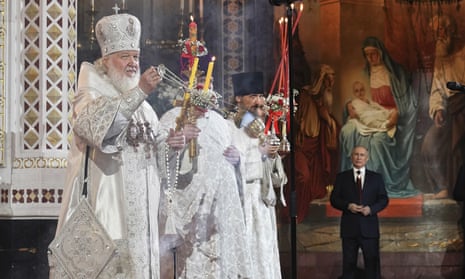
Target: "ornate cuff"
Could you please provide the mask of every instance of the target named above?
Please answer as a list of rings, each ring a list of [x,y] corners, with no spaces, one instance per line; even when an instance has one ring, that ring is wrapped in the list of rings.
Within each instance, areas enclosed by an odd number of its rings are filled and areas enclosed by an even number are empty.
[[[120,107],[120,112],[128,119],[130,118],[136,109],[140,106],[147,96],[138,86],[135,88],[123,93],[121,96],[122,101]]]

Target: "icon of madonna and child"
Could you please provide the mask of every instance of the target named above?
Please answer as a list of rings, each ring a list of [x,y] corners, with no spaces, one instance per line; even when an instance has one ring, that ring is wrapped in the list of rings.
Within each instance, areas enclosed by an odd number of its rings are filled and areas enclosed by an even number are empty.
[[[412,85],[412,76],[402,65],[392,59],[382,41],[375,37],[367,37],[362,43],[362,52],[365,62],[366,86],[360,79],[352,83],[353,96],[344,105],[342,126],[338,124],[330,108],[332,101],[332,89],[334,82],[335,71],[329,65],[321,65],[320,71],[309,85],[303,87],[296,98],[298,105],[295,120],[297,124],[295,152],[295,175],[297,198],[298,223],[302,221],[308,213],[308,204],[313,200],[325,198],[330,190],[330,185],[338,171],[352,168],[351,153],[354,146],[365,146],[369,152],[367,168],[382,174],[389,197],[395,199],[402,199],[422,196],[422,190],[414,185],[411,178],[412,157],[416,155],[423,164],[416,167],[423,170],[433,166],[425,166],[423,162],[429,153],[421,147],[421,152],[415,153],[415,136],[419,106],[418,95]],[[449,196],[433,194],[433,198],[448,198]],[[434,192],[443,192],[437,187],[432,187]],[[438,78],[436,73],[433,79]],[[432,81],[438,83],[442,80]]]

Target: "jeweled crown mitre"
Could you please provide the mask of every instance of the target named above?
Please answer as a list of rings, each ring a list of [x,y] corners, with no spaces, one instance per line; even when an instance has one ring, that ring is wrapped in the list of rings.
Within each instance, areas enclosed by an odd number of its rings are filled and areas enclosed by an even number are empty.
[[[112,53],[124,50],[140,50],[140,46],[141,24],[137,17],[129,14],[116,14],[114,15],[106,16],[99,20],[96,25],[96,35],[101,51],[103,57]]]

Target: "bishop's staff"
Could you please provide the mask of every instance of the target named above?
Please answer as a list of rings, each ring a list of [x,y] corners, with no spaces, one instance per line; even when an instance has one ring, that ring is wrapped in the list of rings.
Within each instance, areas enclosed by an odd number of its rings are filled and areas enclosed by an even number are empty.
[[[187,90],[184,93],[182,106],[180,114],[176,119],[176,126],[175,131],[180,131],[189,120],[188,113],[190,106],[191,91],[193,88],[196,74],[198,66],[199,58],[195,56],[193,63],[190,76]],[[193,138],[189,142],[189,155],[191,159],[197,156],[197,149],[196,142]]]

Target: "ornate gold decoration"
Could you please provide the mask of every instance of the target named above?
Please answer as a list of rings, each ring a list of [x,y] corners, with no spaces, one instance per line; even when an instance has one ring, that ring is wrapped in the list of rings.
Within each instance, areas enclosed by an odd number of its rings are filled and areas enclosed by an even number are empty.
[[[51,5],[47,11],[50,16],[55,19],[57,19],[62,14],[62,10],[60,6],[59,6],[55,3]]]
[[[39,14],[39,10],[36,4],[32,3],[27,7],[25,13],[26,14],[28,18],[33,18]]]
[[[29,123],[31,125],[36,122],[38,118],[38,114],[34,111],[30,110],[31,111],[27,112],[24,118],[28,124]]]
[[[36,68],[29,68],[24,75],[28,81],[32,83],[39,75],[39,73]]]
[[[52,88],[47,95],[47,97],[51,103],[55,104],[57,103],[61,100],[62,96],[61,92],[56,88]],[[60,116],[61,118],[61,115]]]
[[[70,82],[74,82],[76,78],[76,73],[74,71],[70,71],[68,74],[68,78]],[[71,97],[74,96],[74,90],[72,89],[70,89],[68,96],[69,96],[69,100],[71,100]]]
[[[61,141],[61,135],[56,132],[57,131],[52,131],[47,137],[47,141],[53,146],[58,146]]]
[[[77,38],[77,34],[75,29],[73,28],[71,28],[68,33],[69,39],[71,40],[75,40]]]
[[[23,73],[24,78],[23,83],[22,105],[24,112],[22,119],[23,136],[18,150],[29,151],[66,151],[69,146],[68,135],[71,131],[68,115],[70,111],[69,98],[74,95],[74,88],[76,84],[76,56],[77,1],[71,0],[66,3],[62,3],[58,1],[52,1],[46,5],[45,13],[41,11],[42,3],[37,1],[25,1],[23,17],[24,30],[23,35],[23,45],[26,46],[23,58],[23,64],[27,65]],[[24,161],[20,168],[39,167],[42,167],[36,164],[36,160]],[[21,152],[23,158],[29,154]]]
[[[56,25],[52,25],[48,30],[47,33],[53,40],[57,40],[62,34],[62,30]]]
[[[38,137],[36,133],[32,131],[30,131],[26,133],[24,137],[24,141],[30,146],[28,147],[34,147],[36,143],[37,143],[39,138]]]
[[[38,100],[38,94],[36,90],[32,88],[29,88],[24,95],[24,98],[30,103],[32,103]]]
[[[35,48],[31,47],[33,48],[29,48],[25,53],[25,56],[31,61],[35,60],[38,56],[39,55],[39,51]]]
[[[59,48],[55,46],[54,46],[50,48],[47,53],[50,58],[55,61],[56,61],[60,58],[62,54]]]
[[[70,6],[68,10],[68,15],[71,20],[75,20],[77,13],[75,8],[73,7],[75,6]]]
[[[46,202],[51,201],[53,198],[53,193],[52,193],[49,191],[44,191],[43,189],[42,198],[43,196],[43,201]]]
[[[22,189],[20,190],[13,190],[13,201],[14,203],[21,202],[21,203],[24,202],[24,190]]]
[[[26,194],[27,192],[27,202],[30,203],[37,203],[39,201],[38,198],[38,189],[27,189]]]
[[[36,157],[32,158],[16,158],[13,163],[13,168],[18,169],[42,168],[46,168],[59,169],[66,168],[67,164],[67,162],[66,158],[49,158],[39,157]]]
[[[32,41],[33,40],[38,37],[39,32],[37,28],[34,26],[28,26],[28,27],[25,32],[26,37],[30,40]]]
[[[47,74],[48,78],[54,82],[56,82],[60,79],[62,78],[62,72],[59,68],[55,67],[51,68]]]

